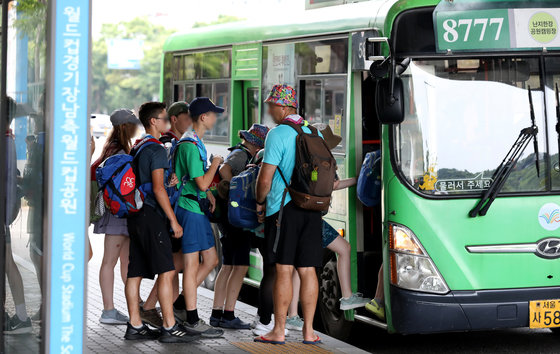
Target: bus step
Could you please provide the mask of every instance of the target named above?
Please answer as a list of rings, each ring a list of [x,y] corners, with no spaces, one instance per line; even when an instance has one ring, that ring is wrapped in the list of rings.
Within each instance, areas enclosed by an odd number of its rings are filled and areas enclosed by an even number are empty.
[[[382,329],[387,330],[387,324],[378,320],[376,320],[367,316],[362,315],[354,314],[354,320],[357,321],[371,325],[375,326]]]

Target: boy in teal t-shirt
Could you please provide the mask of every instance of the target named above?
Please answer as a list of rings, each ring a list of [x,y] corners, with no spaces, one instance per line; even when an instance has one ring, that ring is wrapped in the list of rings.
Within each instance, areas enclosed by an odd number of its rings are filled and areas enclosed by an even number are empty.
[[[213,212],[215,205],[215,199],[209,191],[210,185],[220,165],[225,160],[220,156],[214,156],[209,167],[207,165],[207,151],[201,139],[205,132],[212,129],[216,121],[218,113],[224,112],[223,108],[215,106],[209,98],[201,97],[193,100],[189,108],[193,124],[193,129],[185,133],[177,149],[175,174],[180,182],[179,186],[181,193],[176,210],[177,219],[185,231],[182,241],[182,248],[184,265],[183,284],[187,314],[186,326],[192,330],[198,332],[204,337],[218,337],[223,335],[223,330],[211,327],[199,319],[197,309],[197,289],[200,284],[218,264],[218,258],[215,246],[214,235],[208,218],[205,212]]]

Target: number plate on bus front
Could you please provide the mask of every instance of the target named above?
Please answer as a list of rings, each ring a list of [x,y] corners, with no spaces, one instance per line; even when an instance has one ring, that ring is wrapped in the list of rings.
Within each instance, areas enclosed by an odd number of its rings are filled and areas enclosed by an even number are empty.
[[[530,328],[543,328],[560,327],[560,299],[555,300],[546,300],[530,301],[529,306],[529,314]]]

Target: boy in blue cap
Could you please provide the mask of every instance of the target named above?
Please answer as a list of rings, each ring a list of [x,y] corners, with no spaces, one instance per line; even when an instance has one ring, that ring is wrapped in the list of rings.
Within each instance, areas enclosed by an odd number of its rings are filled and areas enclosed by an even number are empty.
[[[202,97],[192,100],[189,109],[193,123],[193,128],[185,133],[177,148],[175,172],[179,181],[180,196],[176,208],[176,215],[185,232],[182,241],[182,248],[184,264],[183,285],[187,314],[186,326],[206,337],[220,337],[224,330],[211,327],[198,317],[197,306],[197,288],[210,272],[219,263],[215,246],[214,235],[207,214],[212,213],[215,207],[215,199],[209,190],[210,185],[220,165],[225,160],[220,156],[214,156],[209,167],[207,153],[202,138],[207,130],[211,130],[215,125],[217,118],[217,114],[223,113],[224,109],[215,105],[209,98]],[[202,263],[199,261],[202,255]]]

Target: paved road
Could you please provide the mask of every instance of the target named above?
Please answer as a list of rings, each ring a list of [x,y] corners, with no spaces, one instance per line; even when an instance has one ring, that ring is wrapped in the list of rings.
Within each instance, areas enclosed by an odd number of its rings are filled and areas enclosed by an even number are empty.
[[[351,331],[351,335],[347,342],[371,353],[404,353],[408,354],[417,353],[560,353],[560,334],[554,334],[548,329],[537,330],[523,329],[500,330],[494,331],[438,334],[426,335],[407,335],[389,334],[381,329],[360,323],[355,323]],[[246,288],[243,293],[243,299],[248,303],[254,303],[256,292]]]
[[[540,330],[518,329],[480,332],[435,334],[431,335],[412,335],[408,336],[396,335],[390,335],[383,331],[359,323],[352,331],[352,336],[348,342],[372,353],[505,353],[560,353],[560,334],[554,334],[548,330]]]

